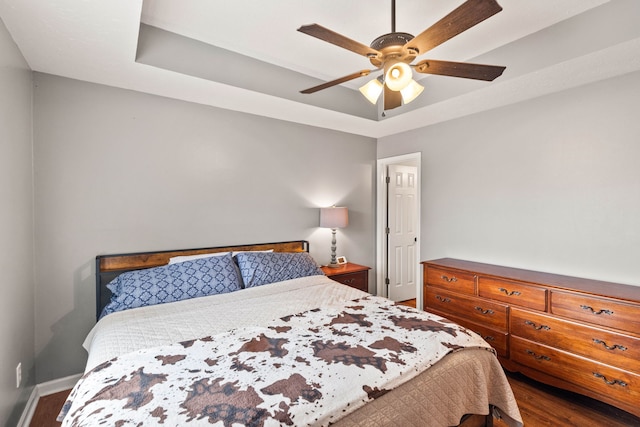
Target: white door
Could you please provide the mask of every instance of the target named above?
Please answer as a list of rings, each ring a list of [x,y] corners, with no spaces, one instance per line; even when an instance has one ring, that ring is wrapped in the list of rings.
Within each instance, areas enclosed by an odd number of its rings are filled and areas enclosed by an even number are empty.
[[[389,165],[387,171],[387,222],[388,298],[397,301],[401,301],[416,298],[417,280],[416,274],[418,261],[416,249],[417,241],[417,166]]]

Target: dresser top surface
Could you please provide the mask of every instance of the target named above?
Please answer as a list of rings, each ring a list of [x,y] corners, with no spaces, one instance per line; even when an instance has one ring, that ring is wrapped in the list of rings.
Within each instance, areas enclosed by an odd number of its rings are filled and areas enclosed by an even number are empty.
[[[582,292],[603,297],[612,297],[640,304],[640,286],[636,286],[556,274],[523,269],[449,258],[442,258],[423,262],[421,264],[436,267],[443,267],[474,272],[486,276],[515,280],[555,288]]]

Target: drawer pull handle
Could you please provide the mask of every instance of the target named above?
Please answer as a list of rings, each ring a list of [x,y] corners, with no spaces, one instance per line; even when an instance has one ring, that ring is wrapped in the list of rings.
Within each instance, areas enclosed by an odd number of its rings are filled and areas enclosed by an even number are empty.
[[[582,308],[584,310],[588,310],[592,312],[593,314],[598,315],[605,314],[609,315],[613,315],[614,313],[613,311],[605,309],[597,311],[595,311],[592,307],[584,305],[581,305],[580,308]]]
[[[522,294],[518,291],[513,291],[509,292],[507,289],[503,288],[499,288],[497,289],[501,292],[503,292],[508,296],[519,296]]]
[[[355,279],[345,279],[343,283],[346,284],[351,284],[353,283]]]
[[[550,361],[551,359],[551,358],[545,355],[539,355],[534,352],[530,350],[526,350],[526,353],[531,356],[532,356],[537,360],[541,360]]]
[[[436,295],[435,298],[440,301],[446,303],[448,303],[452,301],[449,298],[445,297],[444,298],[439,295]]]
[[[551,328],[545,325],[543,325],[537,326],[536,323],[532,322],[533,321],[526,320],[524,323],[527,325],[532,326],[535,330],[539,330],[543,329],[546,330],[550,330]]]
[[[612,346],[608,346],[605,341],[593,338],[593,342],[597,344],[601,344],[608,350],[614,350],[618,349],[622,351],[626,351],[627,349],[627,347],[620,345],[616,344]]]
[[[442,279],[447,282],[456,282],[457,280],[457,278],[456,277],[452,277],[450,278],[445,275],[441,275],[441,279]]]
[[[494,311],[491,309],[484,310],[484,309],[478,306],[474,306],[475,310],[480,312],[484,315],[490,315],[494,314]]]
[[[597,378],[601,378],[606,384],[611,385],[615,385],[617,384],[623,387],[625,387],[629,384],[621,380],[615,379],[610,381],[603,375],[593,371],[593,375]]]
[[[495,341],[495,337],[491,336],[483,336],[483,339],[486,341]]]

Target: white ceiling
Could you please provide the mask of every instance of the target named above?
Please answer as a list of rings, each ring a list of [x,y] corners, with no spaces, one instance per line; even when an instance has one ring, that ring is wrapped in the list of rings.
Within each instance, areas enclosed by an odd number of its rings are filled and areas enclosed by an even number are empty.
[[[381,137],[538,96],[640,69],[640,36],[637,31],[625,30],[596,34],[602,27],[587,25],[601,14],[603,20],[612,20],[610,14],[626,10],[639,11],[630,0],[499,0],[503,11],[429,52],[424,58],[464,61],[479,57],[484,62],[508,67],[503,75],[491,83],[437,76],[423,78],[426,88],[419,102],[398,108],[388,118],[377,120],[334,110],[330,105],[318,106],[299,99],[265,93],[136,62],[140,23],[156,27],[325,81],[371,67],[366,58],[296,31],[303,24],[317,23],[367,45],[378,36],[391,31],[391,0],[281,0],[277,1],[229,0],[1,0],[0,16],[32,69],[36,71],[224,108],[373,137]],[[463,2],[459,0],[397,0],[396,30],[417,35]],[[344,86],[355,92],[367,79],[358,79]],[[328,99],[340,89],[331,88],[318,95]],[[362,98],[362,108],[377,109]]]

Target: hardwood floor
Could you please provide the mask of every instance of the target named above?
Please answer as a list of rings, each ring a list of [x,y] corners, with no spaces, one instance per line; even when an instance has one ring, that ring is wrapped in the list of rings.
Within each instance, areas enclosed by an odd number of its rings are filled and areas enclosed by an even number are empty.
[[[39,401],[31,421],[28,427],[57,427],[61,426],[61,423],[57,422],[56,418],[66,399],[70,392],[70,390],[64,391],[41,397]]]
[[[525,427],[552,426],[575,427],[581,426],[632,427],[640,427],[640,419],[626,412],[609,405],[581,395],[559,389],[537,382],[517,373],[506,373],[517,401]],[[494,427],[505,427],[506,423],[500,420],[494,422]]]
[[[636,427],[640,426],[640,419],[616,408],[589,398],[541,384],[518,374],[506,373],[519,406],[525,427],[553,426],[572,427]],[[68,390],[41,398],[29,427],[57,427],[61,426],[55,419],[69,392]],[[494,427],[507,427],[506,423],[501,420],[494,420]]]
[[[397,303],[408,306],[415,308],[416,308],[416,299],[410,299],[412,300],[400,301]]]

